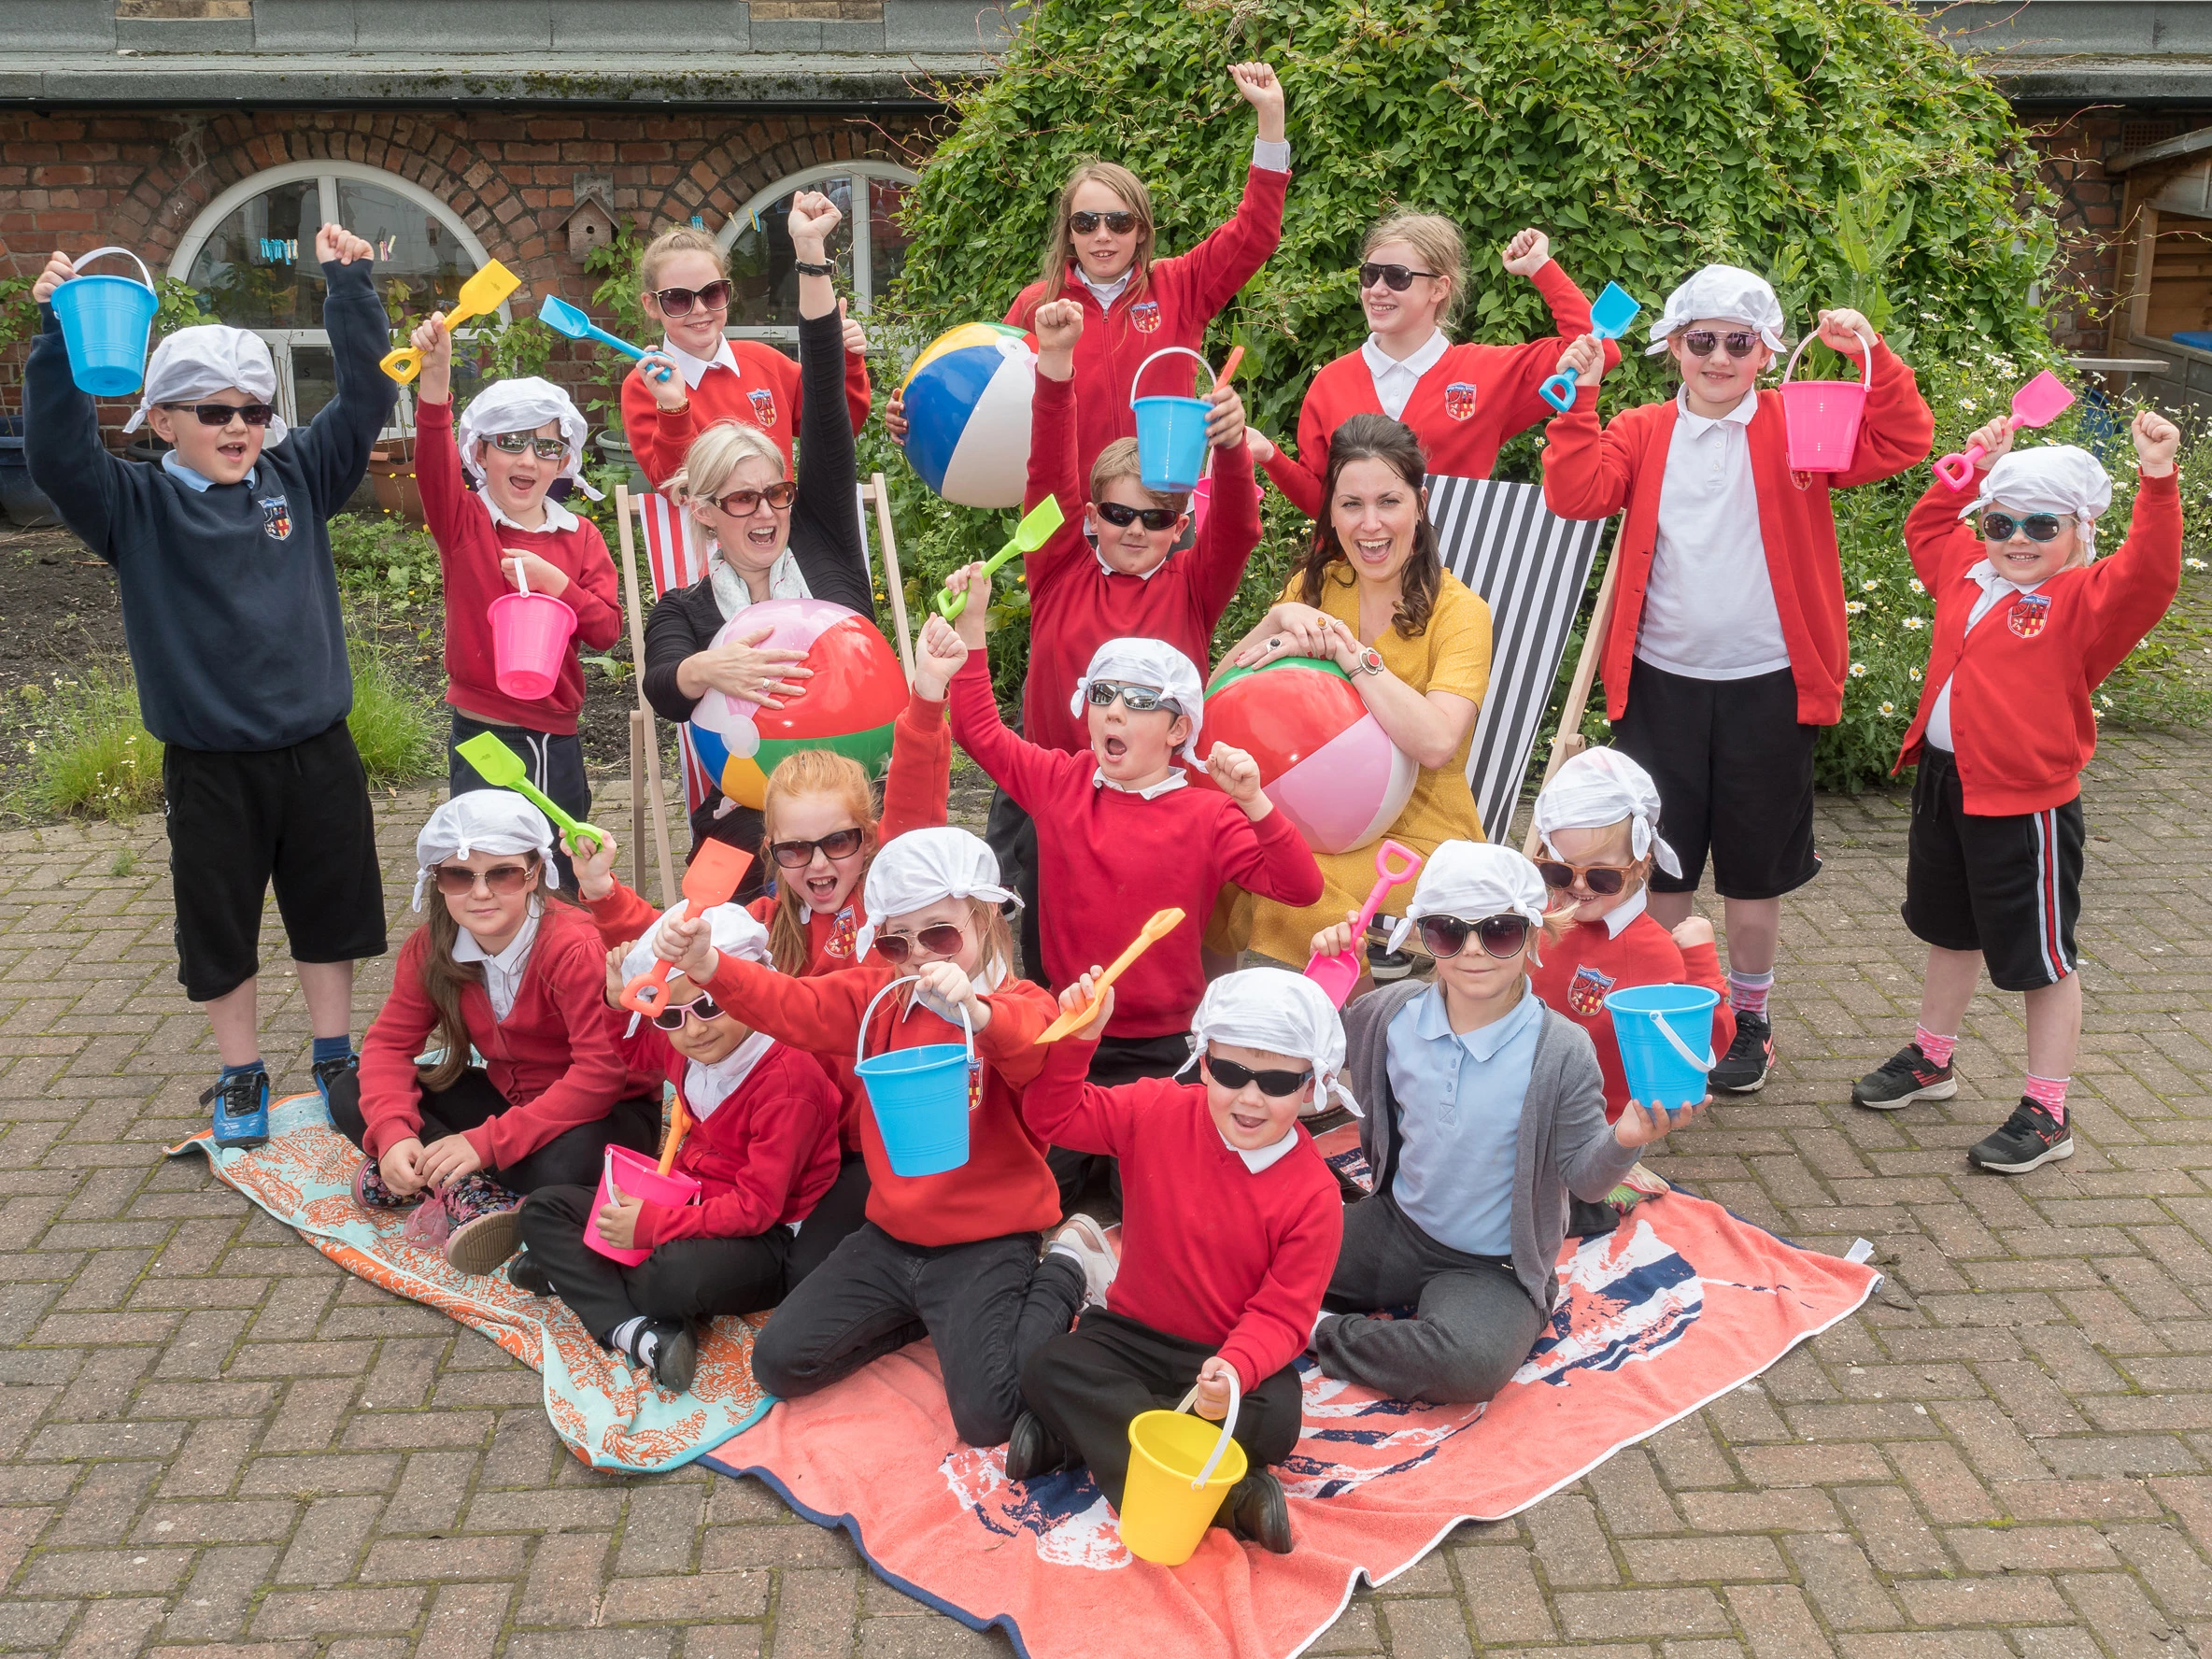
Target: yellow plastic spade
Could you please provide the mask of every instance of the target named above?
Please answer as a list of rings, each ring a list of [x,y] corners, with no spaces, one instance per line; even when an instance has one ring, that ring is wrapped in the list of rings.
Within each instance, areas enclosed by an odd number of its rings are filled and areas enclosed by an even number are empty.
[[[492,314],[519,285],[519,278],[501,262],[490,260],[461,286],[453,307],[442,317],[449,332],[464,319]],[[422,353],[410,345],[397,348],[380,360],[379,367],[390,377],[403,385],[411,383],[420,372]]]
[[[607,840],[606,833],[595,826],[571,816],[528,781],[526,762],[494,733],[483,732],[456,745],[457,750],[489,786],[513,789],[538,807],[556,827],[567,832],[574,842],[590,842],[593,852]]]
[[[1093,1019],[1107,989],[1149,946],[1180,926],[1186,916],[1182,909],[1170,907],[1155,913],[1129,946],[1094,982],[1092,999],[1079,1007],[1065,1011],[1034,1040],[1040,1044],[1056,1042]]]

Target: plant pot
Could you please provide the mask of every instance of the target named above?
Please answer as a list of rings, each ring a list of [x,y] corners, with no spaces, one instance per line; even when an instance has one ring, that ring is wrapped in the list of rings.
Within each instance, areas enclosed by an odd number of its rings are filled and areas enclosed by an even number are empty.
[[[142,432],[125,449],[124,453],[127,460],[159,465],[163,456],[173,447],[150,432]]]
[[[635,462],[633,451],[619,433],[603,430],[593,437],[593,444],[603,463],[625,466],[629,469],[627,487],[634,496],[648,493],[654,487]]]
[[[13,526],[28,529],[58,525],[62,521],[52,503],[31,479],[25,458],[21,418],[10,417],[0,420],[0,511]]]
[[[425,525],[426,516],[415,471],[412,439],[381,443],[373,449],[367,471],[378,507],[388,513],[397,515],[412,525]]]

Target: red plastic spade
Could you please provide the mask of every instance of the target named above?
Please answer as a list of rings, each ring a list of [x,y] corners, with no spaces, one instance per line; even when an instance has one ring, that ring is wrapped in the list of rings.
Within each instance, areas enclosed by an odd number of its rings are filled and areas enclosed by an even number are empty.
[[[1389,890],[1412,879],[1425,861],[1422,856],[1386,838],[1378,848],[1375,863],[1379,877],[1354,926],[1351,948],[1332,956],[1314,956],[1304,970],[1305,976],[1318,984],[1340,1010],[1356,985],[1363,971],[1358,952],[1369,925]],[[1406,860],[1401,867],[1392,862],[1393,854]]]
[[[693,919],[732,897],[752,861],[752,856],[728,844],[710,840],[703,844],[691,861],[680,887],[688,904],[684,919]],[[664,1011],[668,1001],[668,982],[675,964],[661,958],[648,971],[625,984],[621,998],[623,1007],[649,1018]]]
[[[2009,423],[2013,430],[2045,427],[2074,403],[2074,394],[2051,371],[2043,372],[2019,390],[2012,398]],[[1936,475],[1953,490],[1964,490],[1971,481],[1976,464],[1987,452],[1977,443],[1963,453],[1947,454],[1933,464]]]

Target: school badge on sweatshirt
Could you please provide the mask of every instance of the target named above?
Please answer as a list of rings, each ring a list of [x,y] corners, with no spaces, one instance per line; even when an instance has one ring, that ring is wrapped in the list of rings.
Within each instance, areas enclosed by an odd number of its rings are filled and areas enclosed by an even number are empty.
[[[1159,305],[1156,301],[1143,300],[1132,304],[1129,314],[1131,322],[1137,332],[1147,334],[1156,332],[1161,325],[1162,318]]]
[[[758,425],[766,430],[774,428],[778,418],[773,391],[765,389],[752,390],[748,395]]]
[[[1444,390],[1444,409],[1449,418],[1460,421],[1470,418],[1476,411],[1478,389],[1475,384],[1465,381],[1449,383]]]
[[[2051,602],[2048,596],[2040,594],[2023,594],[2017,598],[2008,614],[2007,622],[2012,632],[2024,639],[2035,638],[2045,629]]]
[[[1584,1017],[1594,1017],[1604,1011],[1604,997],[1617,983],[1617,979],[1604,974],[1592,965],[1580,967],[1569,985],[1567,998],[1569,1009],[1573,1014]]]
[[[831,934],[825,945],[825,955],[833,959],[844,960],[852,957],[856,949],[858,929],[853,906],[849,904],[834,915]]]
[[[287,499],[282,494],[259,500],[257,503],[262,512],[264,534],[271,539],[280,541],[289,539],[292,529]]]

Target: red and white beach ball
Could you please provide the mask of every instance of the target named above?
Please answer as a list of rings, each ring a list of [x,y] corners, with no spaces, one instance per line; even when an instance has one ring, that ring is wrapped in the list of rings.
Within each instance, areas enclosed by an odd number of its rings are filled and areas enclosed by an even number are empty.
[[[1258,765],[1265,792],[1315,852],[1341,854],[1374,843],[1397,820],[1418,779],[1418,766],[1385,735],[1343,671],[1331,661],[1284,657],[1255,669],[1238,669],[1225,677],[1205,701],[1204,741],[1220,741],[1251,753]]]

